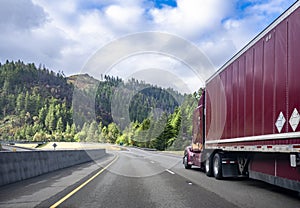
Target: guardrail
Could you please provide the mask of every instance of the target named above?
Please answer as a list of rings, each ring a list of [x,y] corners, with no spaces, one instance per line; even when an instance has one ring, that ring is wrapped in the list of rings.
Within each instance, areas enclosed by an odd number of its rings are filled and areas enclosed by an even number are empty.
[[[99,159],[104,156],[106,153],[105,149],[99,149],[95,150],[67,150],[45,151],[11,152],[0,152],[0,186],[11,183],[19,181],[64,168],[87,162]]]

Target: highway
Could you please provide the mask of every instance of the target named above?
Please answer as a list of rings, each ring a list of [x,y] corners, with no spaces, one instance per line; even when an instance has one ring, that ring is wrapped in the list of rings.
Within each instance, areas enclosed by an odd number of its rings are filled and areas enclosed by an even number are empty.
[[[181,156],[178,156],[156,152],[148,151],[132,148],[128,148],[128,151],[111,151],[108,156],[98,161],[84,164],[43,175],[38,177],[9,185],[0,187],[0,207],[122,207],[126,207],[130,208],[141,207],[216,207],[232,208],[237,207],[261,207],[265,208],[270,207],[299,207],[300,201],[300,197],[297,193],[276,187],[258,181],[246,179],[239,179],[217,180],[213,178],[208,178],[200,169],[196,168],[189,170],[184,169],[181,163]]]

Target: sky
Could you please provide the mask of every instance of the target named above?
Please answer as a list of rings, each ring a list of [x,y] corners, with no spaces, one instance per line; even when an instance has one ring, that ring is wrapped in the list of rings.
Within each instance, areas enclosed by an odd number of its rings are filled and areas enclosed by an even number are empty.
[[[181,92],[193,92],[203,86],[206,79],[244,46],[283,12],[293,4],[296,0],[161,0],[35,0],[0,0],[0,62],[4,63],[7,60],[21,60],[27,63],[34,63],[38,66],[42,65],[56,72],[63,71],[66,76],[81,73],[88,73],[96,78],[100,79],[100,74],[108,74],[126,79],[133,77],[165,87],[172,87]],[[208,67],[208,63],[213,67]]]

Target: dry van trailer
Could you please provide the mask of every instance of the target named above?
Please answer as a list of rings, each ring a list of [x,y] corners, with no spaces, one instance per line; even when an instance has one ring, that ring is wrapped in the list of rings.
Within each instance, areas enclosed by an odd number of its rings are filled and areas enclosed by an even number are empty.
[[[185,167],[188,168],[192,165],[200,166],[205,168],[207,175],[218,178],[245,175],[293,190],[300,191],[300,78],[300,15],[299,0],[222,67],[210,78],[206,82],[205,91],[199,101],[198,106],[194,113],[193,126],[193,141],[191,146],[186,148],[184,158]]]

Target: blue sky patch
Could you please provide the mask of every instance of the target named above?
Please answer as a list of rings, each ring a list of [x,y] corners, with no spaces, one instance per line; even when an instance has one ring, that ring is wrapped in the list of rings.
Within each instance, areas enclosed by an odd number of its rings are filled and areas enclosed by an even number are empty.
[[[162,9],[164,6],[177,7],[177,3],[176,0],[148,0],[153,3],[155,8],[157,8]]]

